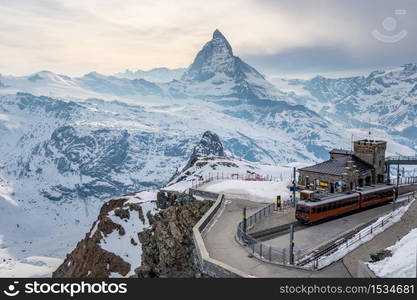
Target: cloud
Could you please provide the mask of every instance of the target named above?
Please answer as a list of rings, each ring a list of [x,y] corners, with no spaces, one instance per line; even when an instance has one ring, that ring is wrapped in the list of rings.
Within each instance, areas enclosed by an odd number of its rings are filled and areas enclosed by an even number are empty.
[[[366,1],[306,0],[291,1],[255,0],[213,1],[191,0],[164,1],[134,0],[117,1],[113,0],[63,0],[59,1],[45,0],[18,1],[4,0],[0,2],[0,45],[0,72],[23,74],[45,69],[72,75],[79,75],[93,70],[105,73],[112,73],[127,68],[140,68],[145,69],[159,66],[176,67],[186,66],[191,63],[196,53],[210,37],[213,30],[218,27],[230,41],[236,54],[259,66],[261,72],[276,72],[293,69],[298,71],[303,68],[302,64],[313,64],[315,69],[336,69],[351,68],[357,65],[391,65],[401,60],[415,61],[417,42],[415,13],[417,6],[412,0],[387,1],[373,0]],[[389,16],[396,17],[398,30],[407,29],[409,33],[405,39],[394,45],[381,43],[369,33],[375,28],[386,34],[394,34],[382,28],[382,21]],[[397,8],[407,9],[408,14],[397,17],[394,12]],[[276,66],[277,70],[273,70],[270,66]],[[311,65],[304,67],[312,69]]]

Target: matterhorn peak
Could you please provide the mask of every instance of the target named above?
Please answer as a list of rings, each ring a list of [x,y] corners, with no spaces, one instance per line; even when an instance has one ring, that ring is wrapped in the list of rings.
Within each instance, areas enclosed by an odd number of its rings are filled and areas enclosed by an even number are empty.
[[[184,80],[190,80],[203,81],[209,79],[214,76],[215,73],[222,72],[233,72],[235,58],[233,55],[233,51],[231,46],[222,33],[217,29],[216,29],[211,40],[204,45],[197,55],[193,63],[189,67],[183,77]]]
[[[213,33],[213,38],[223,37],[224,38],[223,34],[217,29],[215,29],[215,31]]]
[[[229,96],[233,98],[248,99],[273,99],[274,95],[269,91],[273,91],[273,86],[265,80],[265,77],[252,67],[233,54],[232,47],[222,33],[217,28],[212,35],[212,39],[206,43],[198,53],[194,61],[188,68],[181,78],[187,86],[198,85],[204,82],[206,86],[212,86],[216,91],[227,91]]]

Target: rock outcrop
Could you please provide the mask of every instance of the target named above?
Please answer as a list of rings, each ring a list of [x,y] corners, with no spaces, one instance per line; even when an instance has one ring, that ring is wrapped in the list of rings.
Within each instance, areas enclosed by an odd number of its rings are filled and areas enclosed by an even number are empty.
[[[139,234],[139,238],[142,245],[142,265],[134,271],[139,278],[160,277],[170,278],[187,277],[202,277],[195,253],[195,249],[192,236],[192,228],[210,207],[213,201],[204,201],[195,201],[185,204],[177,206],[172,206],[154,215],[152,227]]]
[[[210,207],[213,201],[199,201],[187,194],[168,191],[159,191],[152,201],[141,199],[141,193],[127,195],[120,198],[111,200],[104,204],[97,219],[91,229],[53,274],[54,278],[82,278],[135,277],[198,277],[202,276],[198,265],[193,243],[192,228]]]
[[[55,278],[107,278],[113,276],[126,276],[133,274],[133,269],[140,265],[140,260],[141,246],[137,234],[149,223],[142,207],[146,202],[146,215],[150,215],[155,206],[154,200],[150,202],[140,198],[140,193],[123,196],[123,197],[111,200],[105,203],[101,209],[98,218],[93,224],[91,229],[82,240],[78,243],[73,251],[68,255],[64,261],[52,275]]]
[[[226,155],[222,144],[219,137],[216,133],[209,131],[205,131],[200,141],[193,149],[193,151],[186,165],[181,171],[174,174],[173,178],[179,174],[185,171],[195,164],[199,157],[225,157]]]

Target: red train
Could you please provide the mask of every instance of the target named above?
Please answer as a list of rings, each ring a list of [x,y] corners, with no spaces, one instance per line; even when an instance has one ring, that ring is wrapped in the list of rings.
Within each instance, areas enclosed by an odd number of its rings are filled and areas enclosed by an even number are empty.
[[[349,212],[362,209],[382,203],[385,203],[393,200],[397,192],[396,188],[392,186],[380,186],[382,187],[371,188],[362,191],[358,191],[348,194],[335,195],[317,200],[309,200],[299,201],[296,206],[295,218],[305,223],[312,223],[316,221],[338,216]]]

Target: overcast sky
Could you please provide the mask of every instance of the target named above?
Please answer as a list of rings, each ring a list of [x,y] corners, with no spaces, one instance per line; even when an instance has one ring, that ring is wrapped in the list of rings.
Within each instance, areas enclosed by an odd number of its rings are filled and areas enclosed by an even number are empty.
[[[185,67],[189,65],[202,45],[211,38],[212,33],[217,27],[231,43],[235,53],[266,75],[293,76],[306,73],[347,72],[397,66],[410,62],[417,62],[417,1],[411,0],[350,0],[227,0],[179,0],[173,1],[143,0],[18,0],[0,0],[0,73],[20,75],[43,70],[50,70],[58,73],[76,76],[92,71],[109,74],[126,69],[149,69],[155,67]]]

